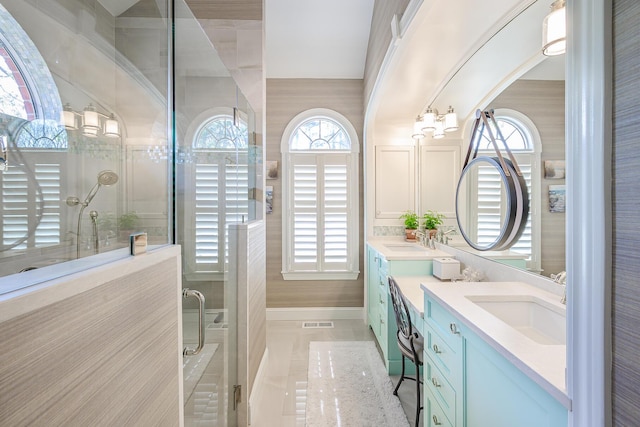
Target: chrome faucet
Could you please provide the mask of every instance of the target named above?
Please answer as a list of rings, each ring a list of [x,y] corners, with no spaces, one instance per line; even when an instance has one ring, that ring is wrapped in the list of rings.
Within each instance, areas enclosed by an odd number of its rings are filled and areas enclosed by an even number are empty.
[[[448,235],[451,234],[456,234],[456,230],[455,228],[451,228],[445,231],[441,229],[438,229],[438,231],[436,235],[436,241],[443,244],[448,245],[450,239]]]
[[[427,236],[424,232],[420,230],[416,230],[415,234],[416,236],[416,238],[419,244],[423,246],[427,246],[426,244]]]
[[[566,273],[567,272],[563,271],[557,274],[551,274],[550,277],[554,282],[559,284],[559,285],[563,286],[563,295],[560,302],[563,304],[566,304]]]

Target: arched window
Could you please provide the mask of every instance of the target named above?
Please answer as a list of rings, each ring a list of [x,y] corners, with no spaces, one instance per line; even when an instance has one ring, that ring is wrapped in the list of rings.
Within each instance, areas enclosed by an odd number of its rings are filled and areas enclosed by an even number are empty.
[[[228,236],[228,224],[239,223],[248,220],[249,209],[248,196],[248,131],[247,124],[241,120],[236,127],[232,116],[228,114],[219,114],[205,120],[197,130],[193,139],[191,156],[193,160],[192,177],[194,207],[191,216],[193,222],[188,225],[195,243],[188,248],[195,252],[188,258],[192,272],[202,272],[223,273],[228,254],[225,249]]]
[[[283,162],[283,265],[282,272],[285,280],[328,280],[357,278],[359,253],[358,174],[359,142],[355,130],[346,118],[334,111],[323,109],[315,109],[301,113],[290,122],[283,134],[281,148]]]
[[[494,115],[501,133],[507,145],[514,155],[527,184],[530,200],[530,209],[526,227],[520,239],[511,247],[512,251],[527,255],[527,267],[530,271],[539,272],[541,268],[540,229],[540,156],[541,146],[540,137],[534,123],[524,115],[516,111],[507,109],[496,109]],[[491,168],[484,168],[479,171],[478,180],[478,191],[485,196],[482,212],[478,212],[478,229],[485,227],[499,227],[499,224],[490,224],[494,221],[500,221],[500,207],[498,202],[492,207],[488,200],[500,200],[499,194],[492,198],[492,192],[500,191],[500,186],[495,184],[499,181],[498,172]],[[494,148],[488,135],[485,131],[479,143],[479,154],[488,155],[495,155]],[[480,234],[478,238],[480,244],[487,244],[491,241],[483,242]],[[497,147],[502,148],[499,141]]]
[[[4,250],[22,250],[34,247],[42,247],[59,244],[61,239],[62,210],[60,200],[65,191],[61,173],[66,163],[67,134],[63,126],[59,123],[60,113],[62,109],[58,90],[45,61],[29,36],[5,8],[0,4],[0,135],[6,136],[10,149],[9,169],[3,172],[0,188],[3,202],[0,206],[0,244]]]

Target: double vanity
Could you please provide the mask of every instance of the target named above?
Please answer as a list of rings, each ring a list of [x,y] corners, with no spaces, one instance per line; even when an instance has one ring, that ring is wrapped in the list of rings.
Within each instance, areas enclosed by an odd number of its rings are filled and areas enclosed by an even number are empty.
[[[431,249],[396,238],[371,239],[367,246],[368,265],[367,272],[368,321],[379,343],[388,372],[394,376],[401,372],[401,356],[396,343],[396,324],[388,290],[388,275],[395,278],[409,306],[412,324],[424,337],[423,373],[424,387],[424,426],[566,426],[571,403],[567,395],[565,376],[566,358],[566,306],[561,302],[563,289],[558,285],[537,283],[516,270],[499,262],[484,260],[443,245]],[[441,281],[433,275],[433,258],[458,257],[463,265],[483,270],[488,278],[483,282]]]

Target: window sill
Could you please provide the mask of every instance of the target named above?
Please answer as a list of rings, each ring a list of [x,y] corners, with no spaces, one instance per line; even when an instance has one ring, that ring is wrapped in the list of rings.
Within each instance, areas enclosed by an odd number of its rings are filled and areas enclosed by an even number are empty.
[[[312,280],[316,281],[323,280],[355,280],[358,278],[360,271],[340,272],[319,272],[315,271],[311,272],[297,272],[282,272],[283,279],[286,280],[307,281]]]

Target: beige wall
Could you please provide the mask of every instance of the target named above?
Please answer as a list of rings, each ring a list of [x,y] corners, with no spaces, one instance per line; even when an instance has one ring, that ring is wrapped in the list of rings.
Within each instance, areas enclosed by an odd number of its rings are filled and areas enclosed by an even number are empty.
[[[518,80],[509,87],[490,104],[488,108],[508,108],[521,112],[533,121],[539,132],[542,142],[541,165],[542,169],[545,160],[565,160],[565,86],[563,81]],[[545,277],[565,270],[565,213],[550,213],[548,207],[548,185],[565,184],[565,180],[553,180],[545,179],[541,168],[541,203],[537,208],[541,215],[542,240],[541,251],[541,266]]]
[[[326,108],[334,110],[345,116],[352,123],[358,134],[360,145],[360,192],[362,196],[362,159],[363,99],[363,80],[283,79],[267,79],[266,127],[266,151],[265,160],[277,160],[281,168],[280,144],[283,132],[288,123],[299,113],[314,108]],[[284,281],[281,274],[282,264],[281,260],[282,248],[281,240],[282,232],[282,179],[280,175],[277,179],[267,181],[266,185],[273,186],[274,192],[273,213],[266,215],[267,225],[267,308],[296,307],[363,307],[363,261],[364,257],[363,244],[363,197],[360,198],[360,274],[357,280],[349,281]]]

